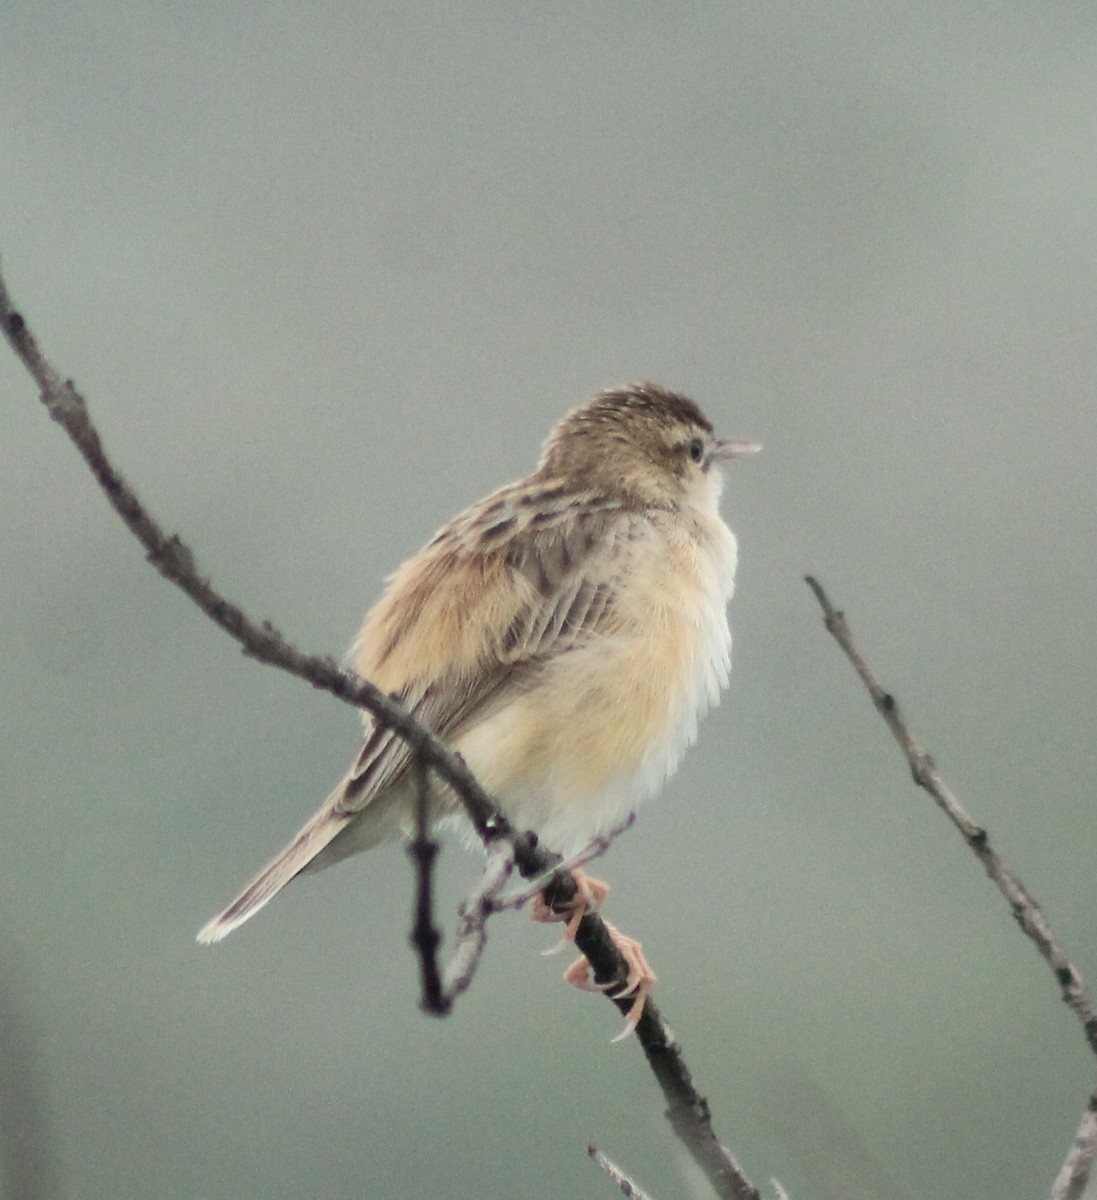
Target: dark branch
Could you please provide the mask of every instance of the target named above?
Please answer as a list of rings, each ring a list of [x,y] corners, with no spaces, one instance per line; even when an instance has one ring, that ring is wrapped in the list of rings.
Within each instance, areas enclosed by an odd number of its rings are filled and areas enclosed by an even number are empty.
[[[928,793],[962,835],[973,853],[1009,904],[1011,912],[1025,935],[1032,941],[1054,975],[1063,999],[1079,1019],[1090,1050],[1097,1055],[1097,1016],[1092,997],[1080,970],[1066,955],[1053,934],[1043,912],[1012,869],[993,848],[986,830],[968,814],[938,771],[935,762],[914,738],[892,693],[884,689],[856,645],[843,612],[834,607],[824,589],[813,576],[804,577],[823,611],[825,627],[837,641],[865,686],[875,706],[905,754],[914,782]],[[1066,1172],[1071,1178],[1055,1196],[1070,1197],[1082,1194],[1097,1147],[1097,1123],[1091,1106],[1084,1113],[1074,1145],[1059,1178]]]
[[[719,1197],[729,1200],[760,1200],[760,1194],[747,1179],[730,1151],[718,1139],[713,1128],[708,1101],[697,1091],[675,1035],[649,996],[637,1028],[636,1033],[668,1104],[666,1115],[674,1131],[700,1166]],[[576,942],[590,959],[590,954],[577,935]],[[616,1002],[624,1015],[627,1011],[627,1002]]]
[[[433,921],[433,890],[434,864],[439,851],[438,843],[430,836],[429,776],[426,765],[417,757],[414,761],[417,788],[416,807],[416,835],[406,849],[415,866],[417,884],[415,914],[411,940],[420,962],[422,998],[421,1003],[424,1010],[432,1015],[445,1016],[451,1011],[452,1001],[443,988],[438,961],[438,952],[442,938]]]

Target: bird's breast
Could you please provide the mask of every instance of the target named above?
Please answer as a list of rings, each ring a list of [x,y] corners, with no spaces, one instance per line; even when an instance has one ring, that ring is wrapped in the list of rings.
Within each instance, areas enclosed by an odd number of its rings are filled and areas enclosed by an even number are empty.
[[[699,717],[717,699],[729,671],[730,635],[725,611],[735,571],[735,540],[720,520],[700,513],[696,521],[656,521],[636,546],[616,594],[614,629],[554,658],[531,686],[490,717],[462,733],[455,746],[516,823],[534,828],[551,847],[565,850],[619,819],[663,784],[696,734]]]

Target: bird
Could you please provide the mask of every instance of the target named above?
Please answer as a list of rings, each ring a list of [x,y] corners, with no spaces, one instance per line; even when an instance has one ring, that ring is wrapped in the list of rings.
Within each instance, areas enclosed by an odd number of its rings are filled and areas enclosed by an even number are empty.
[[[534,472],[475,503],[442,527],[428,544],[392,574],[352,645],[354,670],[397,700],[458,753],[514,826],[535,832],[540,842],[560,854],[573,853],[620,821],[664,785],[729,679],[731,642],[727,608],[734,586],[739,547],[719,512],[723,465],[761,449],[747,438],[722,439],[694,400],[656,384],[641,381],[603,390],[569,412],[549,431]],[[296,877],[414,833],[419,781],[407,743],[367,713],[362,741],[344,777],[296,836],[197,937],[201,943],[217,942],[251,918]],[[641,1006],[654,978],[635,943],[614,931],[630,965],[629,980]],[[434,822],[460,816],[460,803],[444,785],[432,783],[429,808]],[[577,872],[581,908],[599,904],[605,893]],[[581,959],[566,976],[582,987]],[[562,919],[541,905],[536,919]]]

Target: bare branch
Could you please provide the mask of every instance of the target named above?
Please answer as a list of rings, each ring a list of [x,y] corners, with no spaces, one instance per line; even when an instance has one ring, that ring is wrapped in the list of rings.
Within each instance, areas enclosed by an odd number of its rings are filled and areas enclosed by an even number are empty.
[[[958,830],[1006,900],[1017,923],[1036,948],[1055,976],[1063,999],[1079,1020],[1090,1050],[1097,1055],[1097,1015],[1089,989],[1078,967],[1068,958],[1054,936],[1041,909],[1015,873],[992,847],[986,830],[970,816],[942,778],[934,761],[914,738],[893,695],[885,690],[854,642],[844,613],[834,607],[822,586],[813,576],[804,577],[823,610],[825,626],[846,654],[907,759],[914,782],[928,793]],[[1071,1151],[1056,1181],[1056,1188],[1065,1174],[1078,1183],[1078,1192],[1064,1191],[1063,1196],[1081,1195],[1097,1148],[1092,1098]]]
[[[487,858],[479,886],[459,910],[454,952],[445,971],[444,986],[447,993],[454,999],[468,988],[480,961],[487,940],[486,923],[489,916],[501,909],[495,898],[509,880],[514,868],[514,853],[510,843],[498,841],[487,849]]]
[[[713,1129],[708,1101],[697,1091],[675,1035],[649,996],[645,1006],[636,1033],[668,1103],[666,1115],[674,1131],[698,1164],[718,1196],[725,1200],[761,1200],[760,1194],[749,1181],[728,1148],[719,1141]],[[575,942],[594,966],[596,962],[583,938],[583,926],[591,917],[583,917]],[[615,1001],[623,1015],[627,1015],[629,1001]]]
[[[643,1189],[615,1163],[593,1145],[589,1145],[588,1154],[603,1171],[618,1187],[623,1195],[634,1200],[652,1200],[649,1194]]]
[[[1050,1195],[1051,1200],[1079,1200],[1085,1191],[1094,1157],[1097,1152],[1097,1091],[1090,1098],[1071,1147],[1055,1180]]]
[[[439,851],[438,843],[430,835],[429,775],[425,763],[416,755],[414,766],[417,787],[416,808],[416,835],[408,845],[407,852],[415,866],[416,886],[415,918],[410,939],[420,963],[422,997],[420,1002],[425,1012],[438,1016],[447,1016],[453,1004],[443,989],[437,954],[442,938],[433,921],[433,867]]]

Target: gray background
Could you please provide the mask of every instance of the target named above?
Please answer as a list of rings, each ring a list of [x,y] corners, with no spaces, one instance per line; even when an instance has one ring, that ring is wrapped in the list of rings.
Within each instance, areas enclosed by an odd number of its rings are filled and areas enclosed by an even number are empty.
[[[658,994],[727,1138],[757,1182],[776,1174],[798,1199],[1041,1195],[1066,1151],[1094,1073],[1077,1025],[967,850],[910,779],[800,579],[818,572],[951,781],[1031,887],[1084,970],[1095,976],[1094,642],[1097,251],[1097,19],[1090,4],[941,4],[174,4],[9,0],[0,19],[0,248],[10,287],[60,367],[80,382],[122,471],[225,591],[311,650],[341,653],[386,574],[459,507],[530,468],[549,424],[595,387],[646,376],[695,395],[724,433],[755,436],[766,453],[732,470],[724,507],[742,543],[733,687],[674,781],[605,859],[610,919],[641,938],[660,979]],[[410,872],[394,847],[297,886],[222,947],[199,949],[193,932],[310,814],[344,767],[356,733],[355,714],[289,678],[251,663],[148,567],[8,353],[0,354],[1,973],[33,1066],[52,1197],[608,1197],[584,1149],[594,1139],[665,1200],[692,1193],[636,1046],[610,1046],[614,1011],[557,983],[564,961],[539,956],[552,931],[501,917],[475,988],[446,1023],[421,1016],[408,947]],[[477,862],[454,844],[445,853],[446,923]]]

